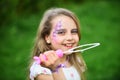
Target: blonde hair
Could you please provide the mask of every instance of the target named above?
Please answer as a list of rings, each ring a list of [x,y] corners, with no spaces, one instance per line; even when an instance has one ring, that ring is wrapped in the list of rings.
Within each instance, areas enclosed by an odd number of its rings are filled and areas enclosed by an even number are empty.
[[[44,14],[39,26],[36,38],[35,44],[33,48],[33,52],[31,53],[33,53],[32,57],[35,56],[39,56],[41,52],[42,53],[46,51],[51,50],[51,47],[47,44],[45,40],[45,36],[50,34],[52,28],[52,24],[51,23],[52,19],[55,19],[53,18],[60,15],[64,15],[69,17],[73,19],[78,29],[79,40],[81,39],[80,30],[79,30],[80,28],[79,21],[77,17],[76,18],[75,14],[70,11],[66,9],[60,8],[52,8],[48,10],[47,10]],[[78,60],[77,54],[78,53],[69,55],[69,60],[71,64],[71,65],[75,66],[75,67],[79,73],[82,79],[83,80],[84,80],[82,69],[83,68],[87,67],[86,66],[82,57],[80,53],[79,56],[80,57]],[[32,61],[31,62],[32,64]]]

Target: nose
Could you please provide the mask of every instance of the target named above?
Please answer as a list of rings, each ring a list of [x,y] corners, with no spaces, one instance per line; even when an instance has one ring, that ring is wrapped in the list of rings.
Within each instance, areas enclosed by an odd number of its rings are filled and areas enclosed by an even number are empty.
[[[73,39],[73,35],[70,33],[65,35],[67,36],[65,37],[67,41],[72,41]]]

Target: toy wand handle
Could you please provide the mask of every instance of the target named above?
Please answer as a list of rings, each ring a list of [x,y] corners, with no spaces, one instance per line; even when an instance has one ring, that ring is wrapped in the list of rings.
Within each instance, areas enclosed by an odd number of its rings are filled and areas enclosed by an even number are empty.
[[[59,48],[56,52],[56,54],[57,54],[59,58],[63,57],[63,51],[60,49]],[[37,64],[41,64],[41,61],[39,57],[38,56],[34,56],[33,58],[36,62]],[[45,55],[43,55],[44,60],[46,60],[47,59]]]

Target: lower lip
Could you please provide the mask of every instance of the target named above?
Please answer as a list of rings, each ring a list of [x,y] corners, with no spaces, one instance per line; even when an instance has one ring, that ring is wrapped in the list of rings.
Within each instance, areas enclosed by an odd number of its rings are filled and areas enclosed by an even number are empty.
[[[70,49],[71,48],[73,47],[71,46],[64,46]]]

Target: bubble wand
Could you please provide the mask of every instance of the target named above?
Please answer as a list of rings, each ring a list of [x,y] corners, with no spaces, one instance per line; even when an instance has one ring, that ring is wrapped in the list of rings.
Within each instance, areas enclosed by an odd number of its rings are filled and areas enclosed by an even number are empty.
[[[80,52],[82,53],[83,52],[89,49],[96,47],[100,45],[100,43],[89,43],[91,44],[86,44],[74,47],[66,51],[64,51],[64,52],[60,49],[57,50],[56,53],[57,54],[59,58],[63,57],[64,54],[68,55],[73,53]],[[39,57],[38,56],[34,56],[33,60],[34,59],[39,65],[41,62],[41,61]],[[89,46],[83,49],[78,49],[84,47],[87,46]],[[46,56],[44,54],[44,58],[46,61]],[[79,50],[76,50],[77,49]]]

